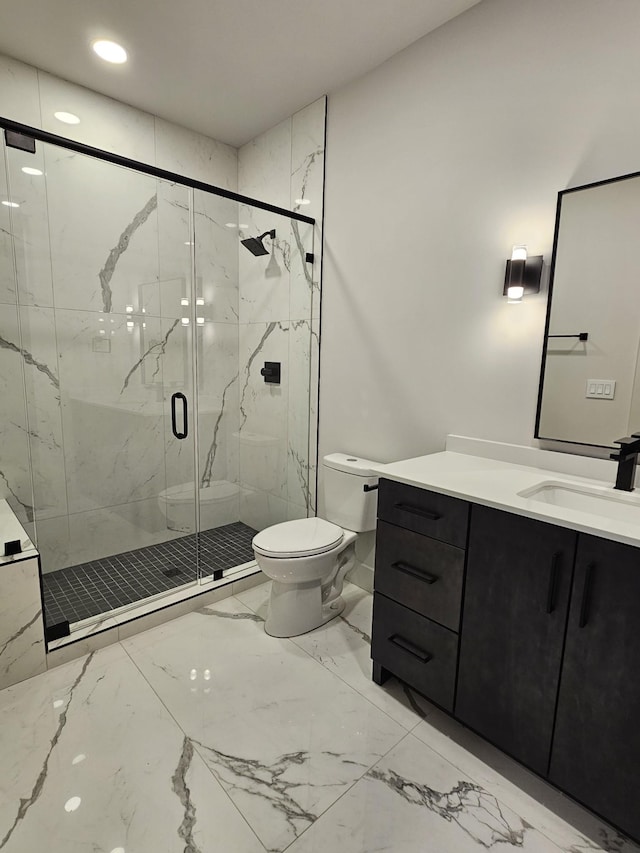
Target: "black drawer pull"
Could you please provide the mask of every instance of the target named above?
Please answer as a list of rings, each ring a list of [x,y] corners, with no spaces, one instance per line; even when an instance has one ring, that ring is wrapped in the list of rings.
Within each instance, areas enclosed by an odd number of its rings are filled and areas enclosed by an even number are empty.
[[[438,581],[439,577],[417,567],[411,565],[402,561],[395,561],[391,567],[417,578],[422,581],[430,585]]]
[[[593,577],[595,568],[595,563],[589,563],[586,569],[580,612],[579,623],[579,628],[584,628],[588,622],[590,610]]]
[[[546,610],[547,614],[552,614],[556,607],[556,603],[558,582],[560,565],[562,556],[561,552],[556,552],[552,557],[547,595],[547,605]]]
[[[420,516],[432,521],[436,521],[440,519],[441,515],[432,511],[421,508],[411,504],[401,503],[395,503],[395,507],[403,511]]]
[[[390,642],[425,664],[432,660],[433,656],[427,652],[424,651],[410,641],[405,639],[398,634],[394,634],[388,638]]]

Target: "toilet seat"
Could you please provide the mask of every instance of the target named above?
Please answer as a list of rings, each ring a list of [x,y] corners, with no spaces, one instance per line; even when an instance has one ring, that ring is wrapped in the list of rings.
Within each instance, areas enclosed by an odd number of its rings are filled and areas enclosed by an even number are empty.
[[[334,548],[342,542],[344,535],[342,528],[323,519],[313,517],[285,522],[271,526],[260,532],[253,538],[252,545],[254,551],[267,557],[276,558],[288,558],[312,556],[328,552]]]

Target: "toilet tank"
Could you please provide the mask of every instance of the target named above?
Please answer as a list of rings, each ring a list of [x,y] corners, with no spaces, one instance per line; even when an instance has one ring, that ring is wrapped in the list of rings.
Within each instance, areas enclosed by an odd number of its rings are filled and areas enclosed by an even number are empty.
[[[324,479],[325,516],[328,521],[355,532],[362,532],[374,530],[376,525],[377,491],[364,492],[364,485],[376,485],[379,478],[370,468],[380,463],[346,454],[334,453],[323,457]]]

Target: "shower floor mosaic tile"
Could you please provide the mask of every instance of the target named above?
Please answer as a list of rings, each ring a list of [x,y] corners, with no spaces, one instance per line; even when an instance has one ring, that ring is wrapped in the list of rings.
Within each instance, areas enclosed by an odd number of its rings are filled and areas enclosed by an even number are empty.
[[[447,853],[597,853],[640,853],[636,845],[480,739],[393,678],[381,687],[371,683],[370,645],[372,596],[357,587],[346,586],[344,614],[309,634],[289,640],[266,636],[264,620],[269,584],[262,584],[0,692],[0,847],[3,853],[135,853]]]
[[[127,552],[45,574],[43,580],[46,626],[52,626],[64,621],[77,622],[140,601],[157,594],[173,590],[197,579],[196,561],[197,536],[193,534],[162,543]],[[251,542],[257,531],[240,522],[204,531],[200,535],[200,560],[203,576],[231,568],[254,560]]]

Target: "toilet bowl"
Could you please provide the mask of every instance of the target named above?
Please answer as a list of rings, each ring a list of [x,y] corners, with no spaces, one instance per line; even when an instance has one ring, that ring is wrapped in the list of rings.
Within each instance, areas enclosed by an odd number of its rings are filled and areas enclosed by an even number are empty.
[[[239,501],[240,489],[238,485],[224,480],[219,480],[199,489],[200,505],[200,529],[205,530],[237,522],[239,517]],[[194,482],[169,487],[158,494],[158,505],[166,520],[167,527],[171,530],[188,533],[194,532],[194,521],[195,489]]]
[[[256,534],[252,544],[258,566],[272,581],[268,615],[265,624],[265,632],[276,637],[292,637],[308,632],[338,616],[346,606],[341,596],[345,575],[354,563],[357,533],[375,529],[376,491],[364,491],[364,485],[371,487],[378,479],[369,467],[377,463],[342,454],[331,454],[323,459],[326,518],[305,518],[273,525]]]

